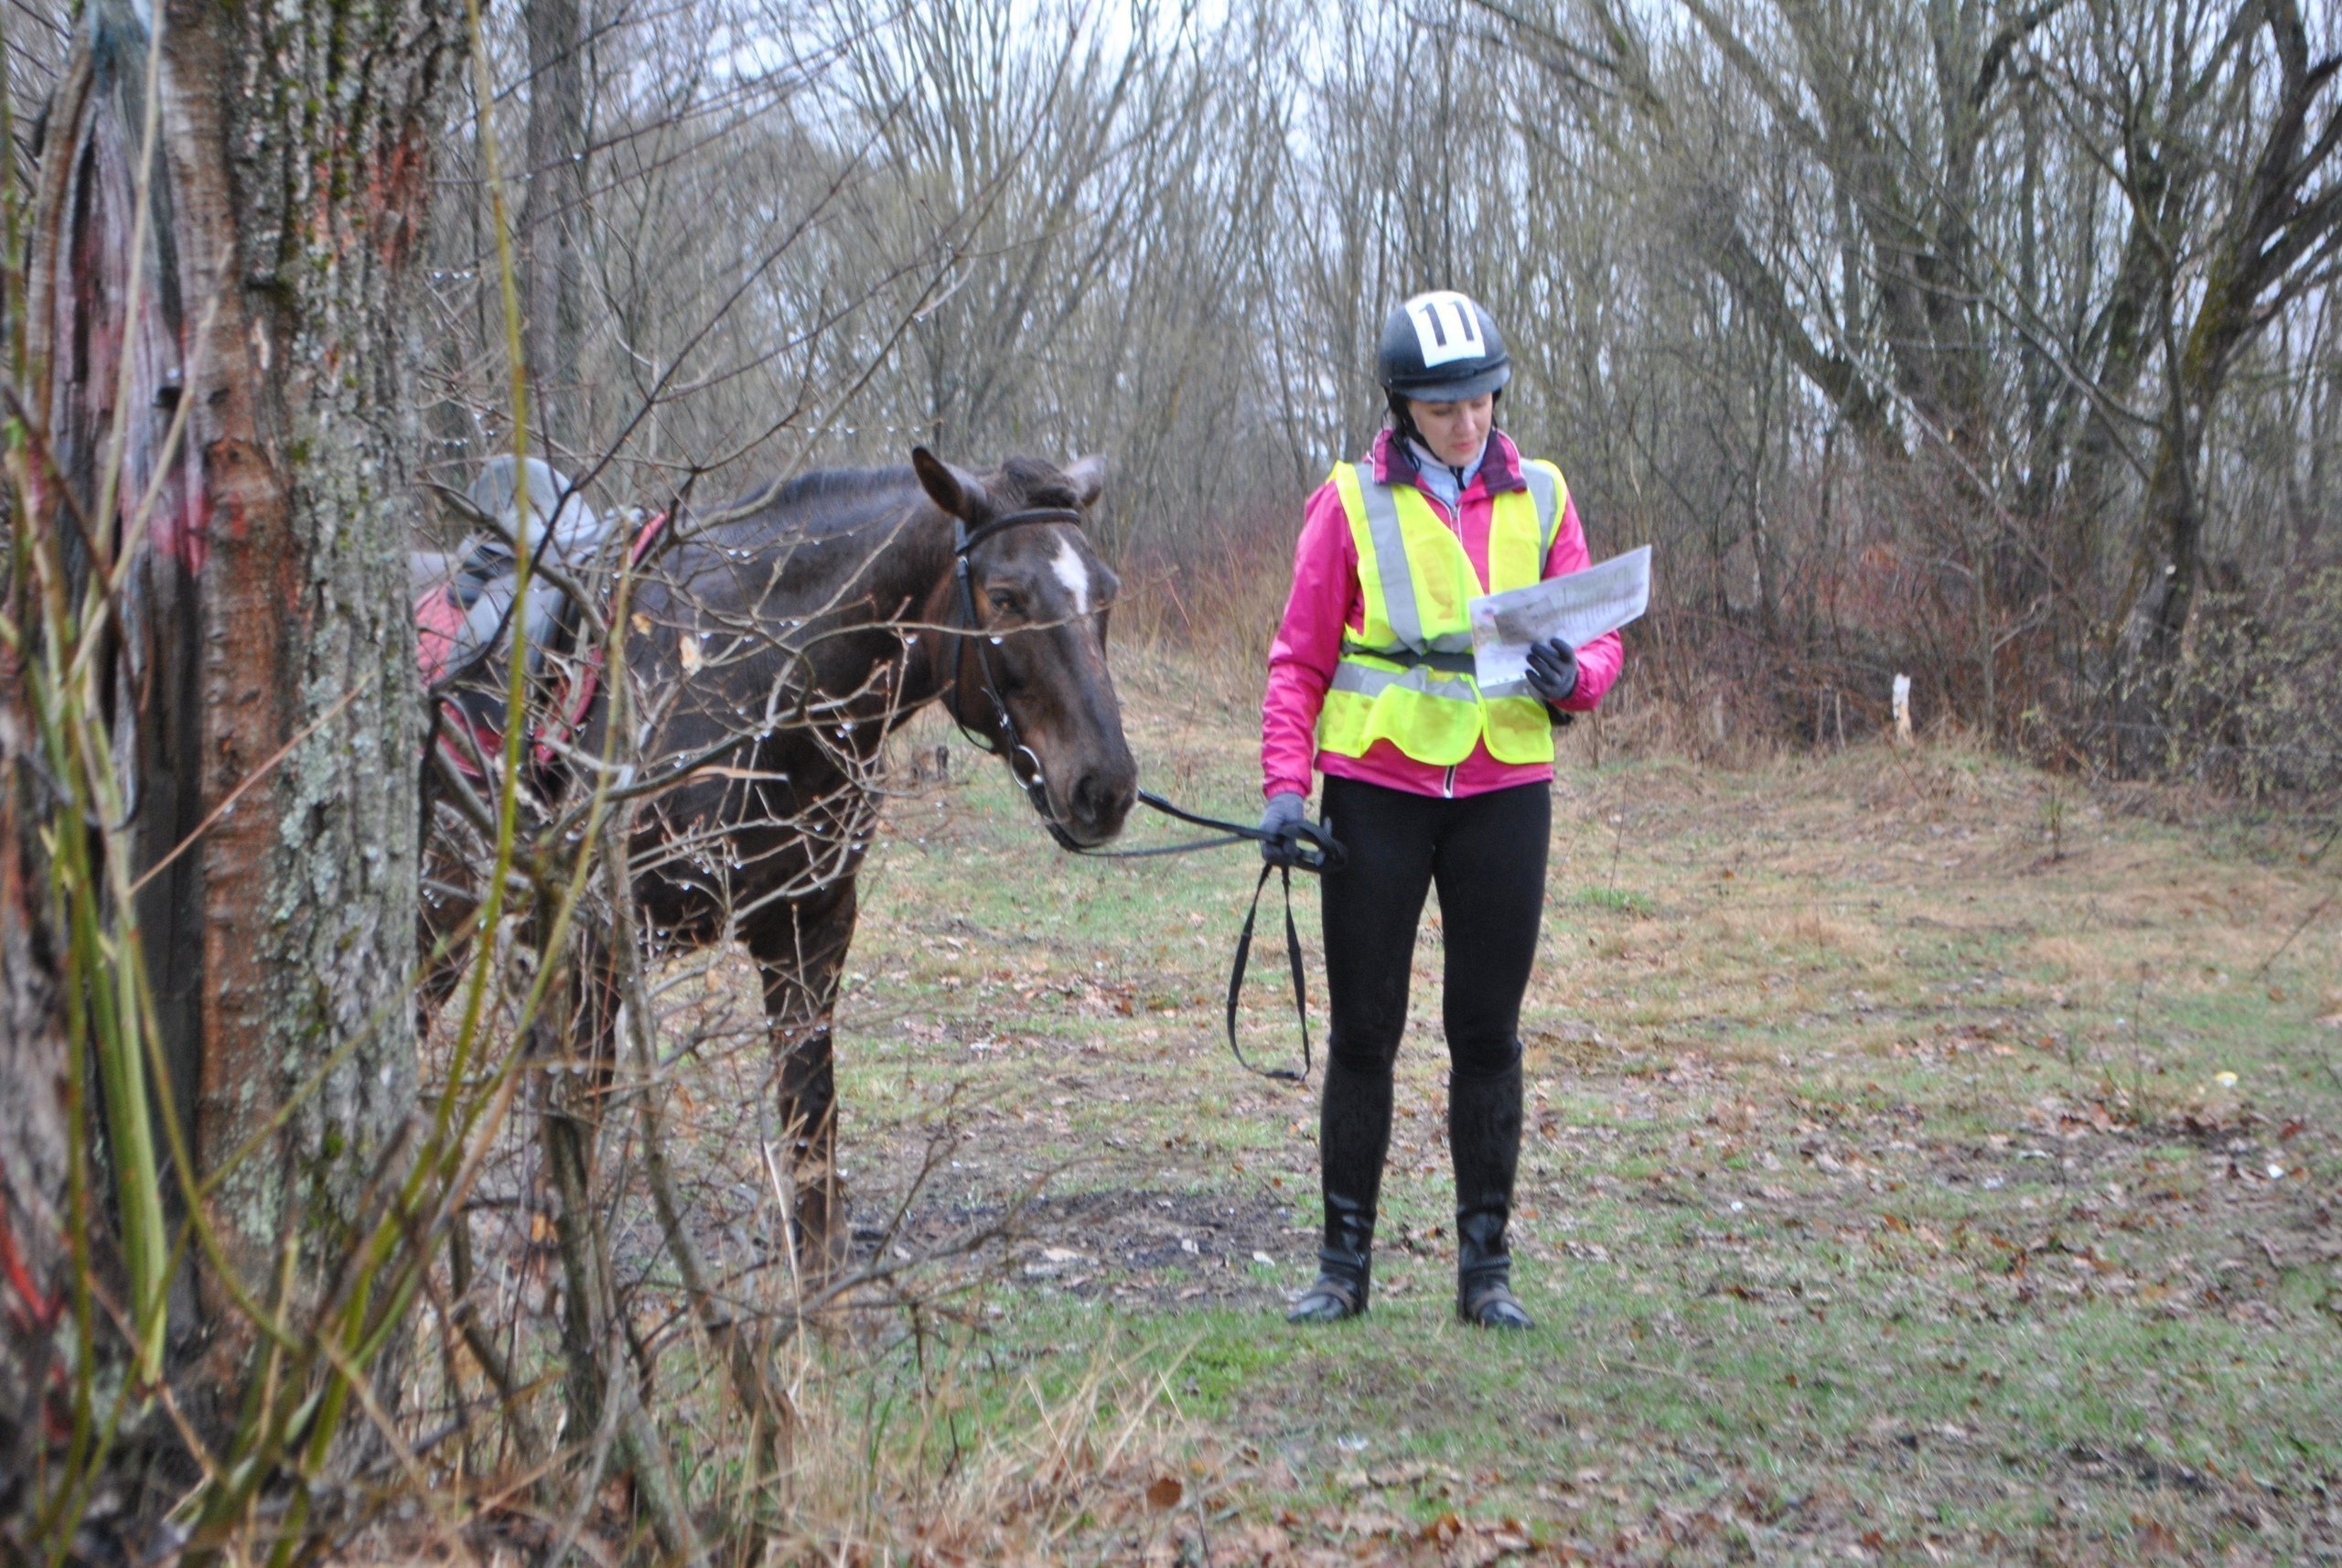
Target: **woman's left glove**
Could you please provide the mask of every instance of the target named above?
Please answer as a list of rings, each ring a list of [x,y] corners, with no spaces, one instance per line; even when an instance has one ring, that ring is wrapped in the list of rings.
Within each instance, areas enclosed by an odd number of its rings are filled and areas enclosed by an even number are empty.
[[[1557,638],[1531,646],[1527,655],[1526,682],[1539,698],[1549,703],[1558,703],[1572,696],[1578,683],[1579,668],[1575,652],[1568,643]]]
[[[1262,859],[1271,865],[1293,866],[1301,864],[1297,829],[1305,822],[1305,803],[1303,795],[1285,790],[1269,798],[1260,822]]]

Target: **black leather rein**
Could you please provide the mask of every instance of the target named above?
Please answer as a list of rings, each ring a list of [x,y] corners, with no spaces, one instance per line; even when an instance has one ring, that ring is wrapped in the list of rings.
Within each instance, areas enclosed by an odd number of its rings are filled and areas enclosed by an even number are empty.
[[[1291,873],[1295,867],[1312,875],[1341,868],[1347,852],[1324,825],[1304,822],[1292,830],[1298,859],[1263,864],[1238,940],[1225,1001],[1226,1034],[1231,1051],[1244,1069],[1266,1079],[1305,1084],[1314,1065],[1306,1012],[1305,968],[1291,901]],[[1304,1066],[1297,1073],[1288,1069],[1263,1069],[1252,1063],[1239,1045],[1236,1026],[1239,1001],[1249,960],[1262,893],[1273,870],[1280,876],[1284,906],[1284,927],[1296,1015],[1304,1051]],[[1273,843],[1281,836],[1236,822],[1209,818],[1180,809],[1161,797],[1141,789],[1137,800],[1157,811],[1190,824],[1220,830],[1225,836],[1158,849],[1119,853],[1133,857],[1179,853],[1243,842]]]

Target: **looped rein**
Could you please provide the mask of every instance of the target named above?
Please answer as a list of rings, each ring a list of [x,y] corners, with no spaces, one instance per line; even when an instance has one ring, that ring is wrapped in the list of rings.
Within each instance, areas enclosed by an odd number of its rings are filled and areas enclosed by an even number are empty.
[[[1305,976],[1299,938],[1292,909],[1291,875],[1295,868],[1314,875],[1338,870],[1346,863],[1346,849],[1323,825],[1303,822],[1290,830],[1298,858],[1289,862],[1263,864],[1238,940],[1226,997],[1225,1016],[1227,1036],[1232,1054],[1245,1069],[1263,1078],[1298,1084],[1305,1083],[1315,1065],[1306,1010]],[[1243,1053],[1237,1034],[1237,1011],[1255,931],[1259,903],[1272,872],[1281,878],[1286,945],[1304,1058],[1301,1069],[1259,1068]],[[1187,852],[1241,842],[1278,843],[1282,836],[1238,822],[1209,818],[1179,808],[1159,795],[1141,789],[1137,799],[1155,811],[1193,825],[1218,830],[1222,837],[1159,849],[1122,853],[1130,857]]]

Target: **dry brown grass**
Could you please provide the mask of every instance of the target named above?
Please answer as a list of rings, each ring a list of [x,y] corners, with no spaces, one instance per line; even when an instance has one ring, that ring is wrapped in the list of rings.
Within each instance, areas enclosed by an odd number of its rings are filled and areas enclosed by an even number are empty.
[[[1152,1346],[1135,1351],[1111,1337],[1011,1382],[1004,1400],[999,1375],[981,1367],[982,1357],[937,1338],[922,1361],[925,1374],[908,1388],[885,1369],[890,1346],[863,1350],[833,1335],[824,1359],[797,1356],[791,1389],[798,1423],[783,1469],[747,1497],[725,1481],[725,1444],[715,1436],[684,1455],[700,1470],[693,1503],[705,1515],[733,1520],[726,1551],[737,1554],[747,1520],[761,1520],[762,1563],[965,1565],[1129,1560],[1168,1538],[1180,1522],[1174,1510],[1219,1480],[1214,1447],[1180,1419],[1166,1395],[1180,1361]],[[549,1522],[532,1516],[516,1493],[502,1504],[435,1522],[379,1523],[340,1550],[337,1560],[375,1567],[517,1568],[552,1545]],[[651,1550],[624,1487],[612,1484],[582,1520],[577,1561],[609,1562],[612,1551]]]
[[[1178,554],[1139,553],[1122,567],[1123,588],[1115,614],[1117,682],[1165,687],[1183,696],[1182,707],[1198,697],[1223,709],[1256,707],[1271,639],[1282,618],[1291,582],[1291,548],[1298,517],[1287,527],[1259,526],[1240,533],[1230,530],[1209,546],[1191,545]]]
[[[1789,943],[1856,956],[1872,956],[1881,950],[1877,934],[1873,928],[1814,910],[1800,910],[1790,917],[1782,929],[1782,936]]]
[[[2122,965],[2103,941],[2092,941],[2076,935],[2061,934],[2037,938],[2027,944],[2025,951],[2032,960],[2049,968],[2060,983],[2104,985],[2119,978]]]
[[[1058,1377],[1025,1377],[1004,1410],[994,1404],[972,1365],[944,1372],[908,1402],[898,1435],[873,1448],[865,1437],[873,1390],[848,1385],[826,1396],[774,1503],[785,1523],[772,1543],[779,1561],[968,1563],[1053,1563],[1075,1548],[1069,1537],[1136,1523],[1144,1535],[1149,1487],[1186,1473],[1194,1434],[1177,1434],[1165,1398],[1178,1362],[1133,1356],[1110,1340],[1093,1347]]]

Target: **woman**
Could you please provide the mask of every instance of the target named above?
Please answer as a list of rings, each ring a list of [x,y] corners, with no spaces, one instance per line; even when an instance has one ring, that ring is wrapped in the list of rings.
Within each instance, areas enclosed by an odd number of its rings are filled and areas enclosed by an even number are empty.
[[[1586,567],[1589,554],[1562,475],[1551,463],[1527,463],[1493,423],[1510,364],[1494,320],[1465,295],[1438,291],[1412,298],[1388,317],[1377,360],[1391,418],[1364,461],[1340,464],[1307,503],[1289,602],[1272,651],[1262,721],[1267,854],[1290,857],[1315,768],[1326,776],[1320,817],[1348,850],[1344,867],[1323,877],[1324,935],[1332,1022],[1319,1123],[1325,1216],[1319,1277],[1287,1315],[1294,1323],[1334,1322],[1366,1311],[1377,1197],[1391,1128],[1393,1066],[1406,1015],[1412,953],[1426,889],[1436,884],[1445,929],[1444,1015],[1450,1058],[1449,1131],[1457,1196],[1458,1316],[1477,1326],[1527,1328],[1531,1321],[1510,1289],[1506,1236],[1518,1160],[1522,1100],[1518,1015],[1533,960],[1543,900],[1555,726],[1562,713],[1591,711],[1618,675],[1624,652],[1615,633],[1574,650],[1557,640],[1532,650],[1524,684],[1482,690],[1474,682],[1466,600]]]

